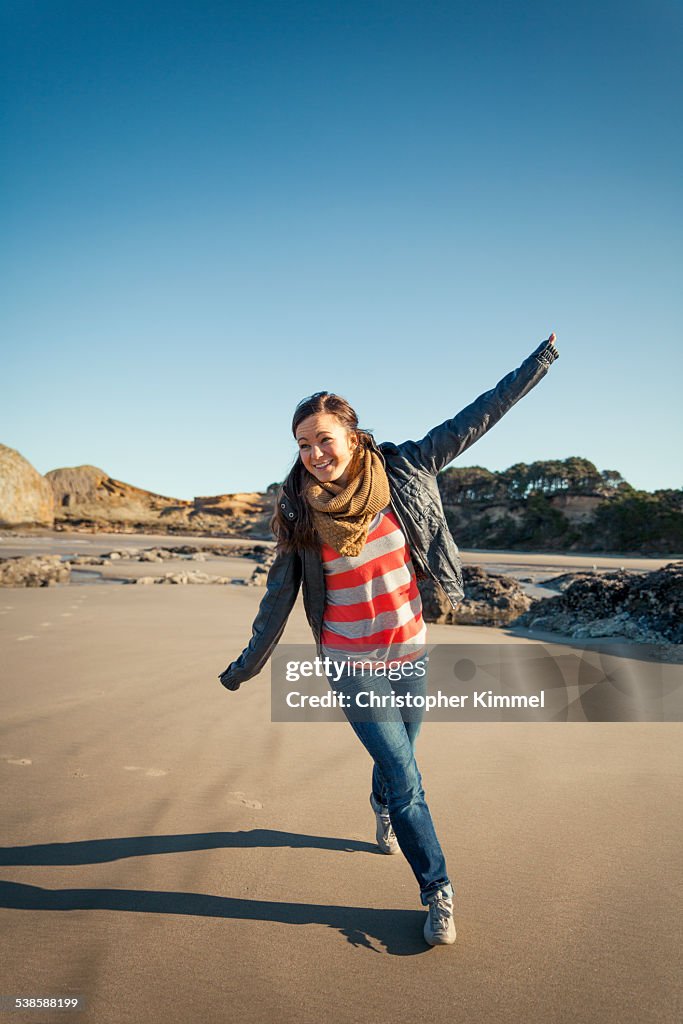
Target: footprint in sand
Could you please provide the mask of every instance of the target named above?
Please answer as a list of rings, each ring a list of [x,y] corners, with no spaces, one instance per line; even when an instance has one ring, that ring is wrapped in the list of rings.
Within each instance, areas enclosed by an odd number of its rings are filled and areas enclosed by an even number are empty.
[[[71,617],[73,613],[69,612],[63,612],[65,613],[61,613],[61,617]]]
[[[28,765],[32,764],[32,759],[24,758],[14,758],[8,757],[4,759],[8,764],[23,765]]]
[[[150,768],[145,770],[142,766],[123,766],[126,771],[143,771],[146,776],[151,777],[159,777],[168,774],[168,771],[160,768]]]
[[[80,768],[77,768],[70,773],[72,777],[83,778],[87,778],[89,775]]]
[[[21,641],[29,639],[37,638],[36,635],[28,634],[26,635],[18,636],[16,641]]]
[[[52,625],[52,623],[50,622],[43,622],[39,624],[42,626],[40,627],[48,627]]]
[[[238,791],[228,793],[228,795],[231,799],[231,802],[238,803],[253,809],[262,809],[263,805],[260,801],[253,799],[247,798],[243,792]]]

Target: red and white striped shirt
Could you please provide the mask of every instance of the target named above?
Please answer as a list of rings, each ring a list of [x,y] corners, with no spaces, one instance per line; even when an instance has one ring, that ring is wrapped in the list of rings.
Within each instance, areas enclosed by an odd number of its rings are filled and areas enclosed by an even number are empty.
[[[414,660],[423,654],[427,630],[422,615],[422,604],[408,545],[395,515],[389,506],[372,520],[364,547],[358,556],[343,556],[323,542],[321,550],[326,586],[326,600],[321,639],[324,654],[336,659],[358,658],[375,661],[389,661]]]

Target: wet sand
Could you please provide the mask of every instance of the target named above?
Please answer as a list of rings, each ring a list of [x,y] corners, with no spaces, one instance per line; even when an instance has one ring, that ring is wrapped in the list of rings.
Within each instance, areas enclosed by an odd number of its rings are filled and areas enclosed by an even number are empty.
[[[215,677],[246,644],[262,590],[236,586],[125,586],[87,584],[0,591],[0,640],[2,660],[0,767],[3,831],[0,914],[4,943],[0,990],[4,995],[82,995],[88,1008],[71,1019],[100,1024],[223,1021],[351,1022],[413,1020],[482,1022],[672,1022],[681,1020],[677,969],[681,927],[674,893],[680,881],[682,730],[680,724],[488,724],[427,722],[416,747],[425,788],[456,890],[456,946],[432,950],[424,945],[417,887],[406,860],[377,853],[368,796],[370,761],[346,723],[271,723],[268,669],[235,693],[226,692]],[[529,642],[481,627],[429,626],[430,642]],[[307,644],[311,636],[299,601],[282,639]],[[11,1015],[16,1022],[58,1019],[45,1010]],[[152,546],[151,538],[134,537],[134,546]]]

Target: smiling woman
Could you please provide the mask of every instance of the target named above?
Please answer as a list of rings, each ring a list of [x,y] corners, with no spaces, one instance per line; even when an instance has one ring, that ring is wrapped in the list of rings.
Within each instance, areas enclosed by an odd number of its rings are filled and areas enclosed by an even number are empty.
[[[321,391],[301,400],[294,412],[291,428],[298,445],[299,454],[287,478],[294,494],[307,494],[307,501],[301,502],[296,516],[286,515],[279,500],[271,526],[281,546],[317,550],[320,542],[320,531],[329,521],[329,515],[319,520],[316,514],[326,512],[325,505],[359,476],[365,454],[374,443],[371,434],[359,427],[357,414],[348,401],[339,395]],[[338,519],[342,509],[332,507],[326,511],[336,511]]]
[[[377,445],[371,433],[360,428],[355,411],[342,396],[320,391],[297,404],[291,427],[300,451],[280,491],[272,525],[277,541],[277,551],[249,645],[219,677],[226,688],[233,691],[261,670],[282,634],[302,584],[306,613],[315,639],[318,656],[342,665],[340,676],[328,676],[332,690],[345,698],[359,687],[376,697],[359,717],[349,700],[342,703],[344,713],[373,761],[370,802],[375,815],[377,845],[386,855],[402,851],[419,883],[421,903],[428,908],[423,937],[431,946],[454,943],[453,888],[425,796],[414,752],[423,714],[401,708],[392,698],[397,686],[383,670],[389,660],[408,670],[423,666],[413,693],[424,697],[426,682],[426,630],[417,578],[429,577],[440,586],[454,607],[463,597],[461,565],[457,547],[447,527],[436,480],[438,472],[474,443],[545,376],[558,354],[552,333],[519,366],[457,415],[432,429],[422,440]]]

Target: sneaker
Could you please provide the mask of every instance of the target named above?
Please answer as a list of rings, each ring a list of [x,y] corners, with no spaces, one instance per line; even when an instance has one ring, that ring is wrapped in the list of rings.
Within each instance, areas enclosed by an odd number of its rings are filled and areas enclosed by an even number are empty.
[[[429,945],[450,944],[454,943],[456,938],[456,931],[453,916],[453,902],[452,898],[444,894],[443,890],[439,890],[429,897],[428,912],[424,927],[424,938]]]
[[[369,799],[376,816],[376,840],[379,847],[384,854],[394,854],[399,852],[400,848],[389,817],[388,809],[384,806],[377,803],[372,792]]]

